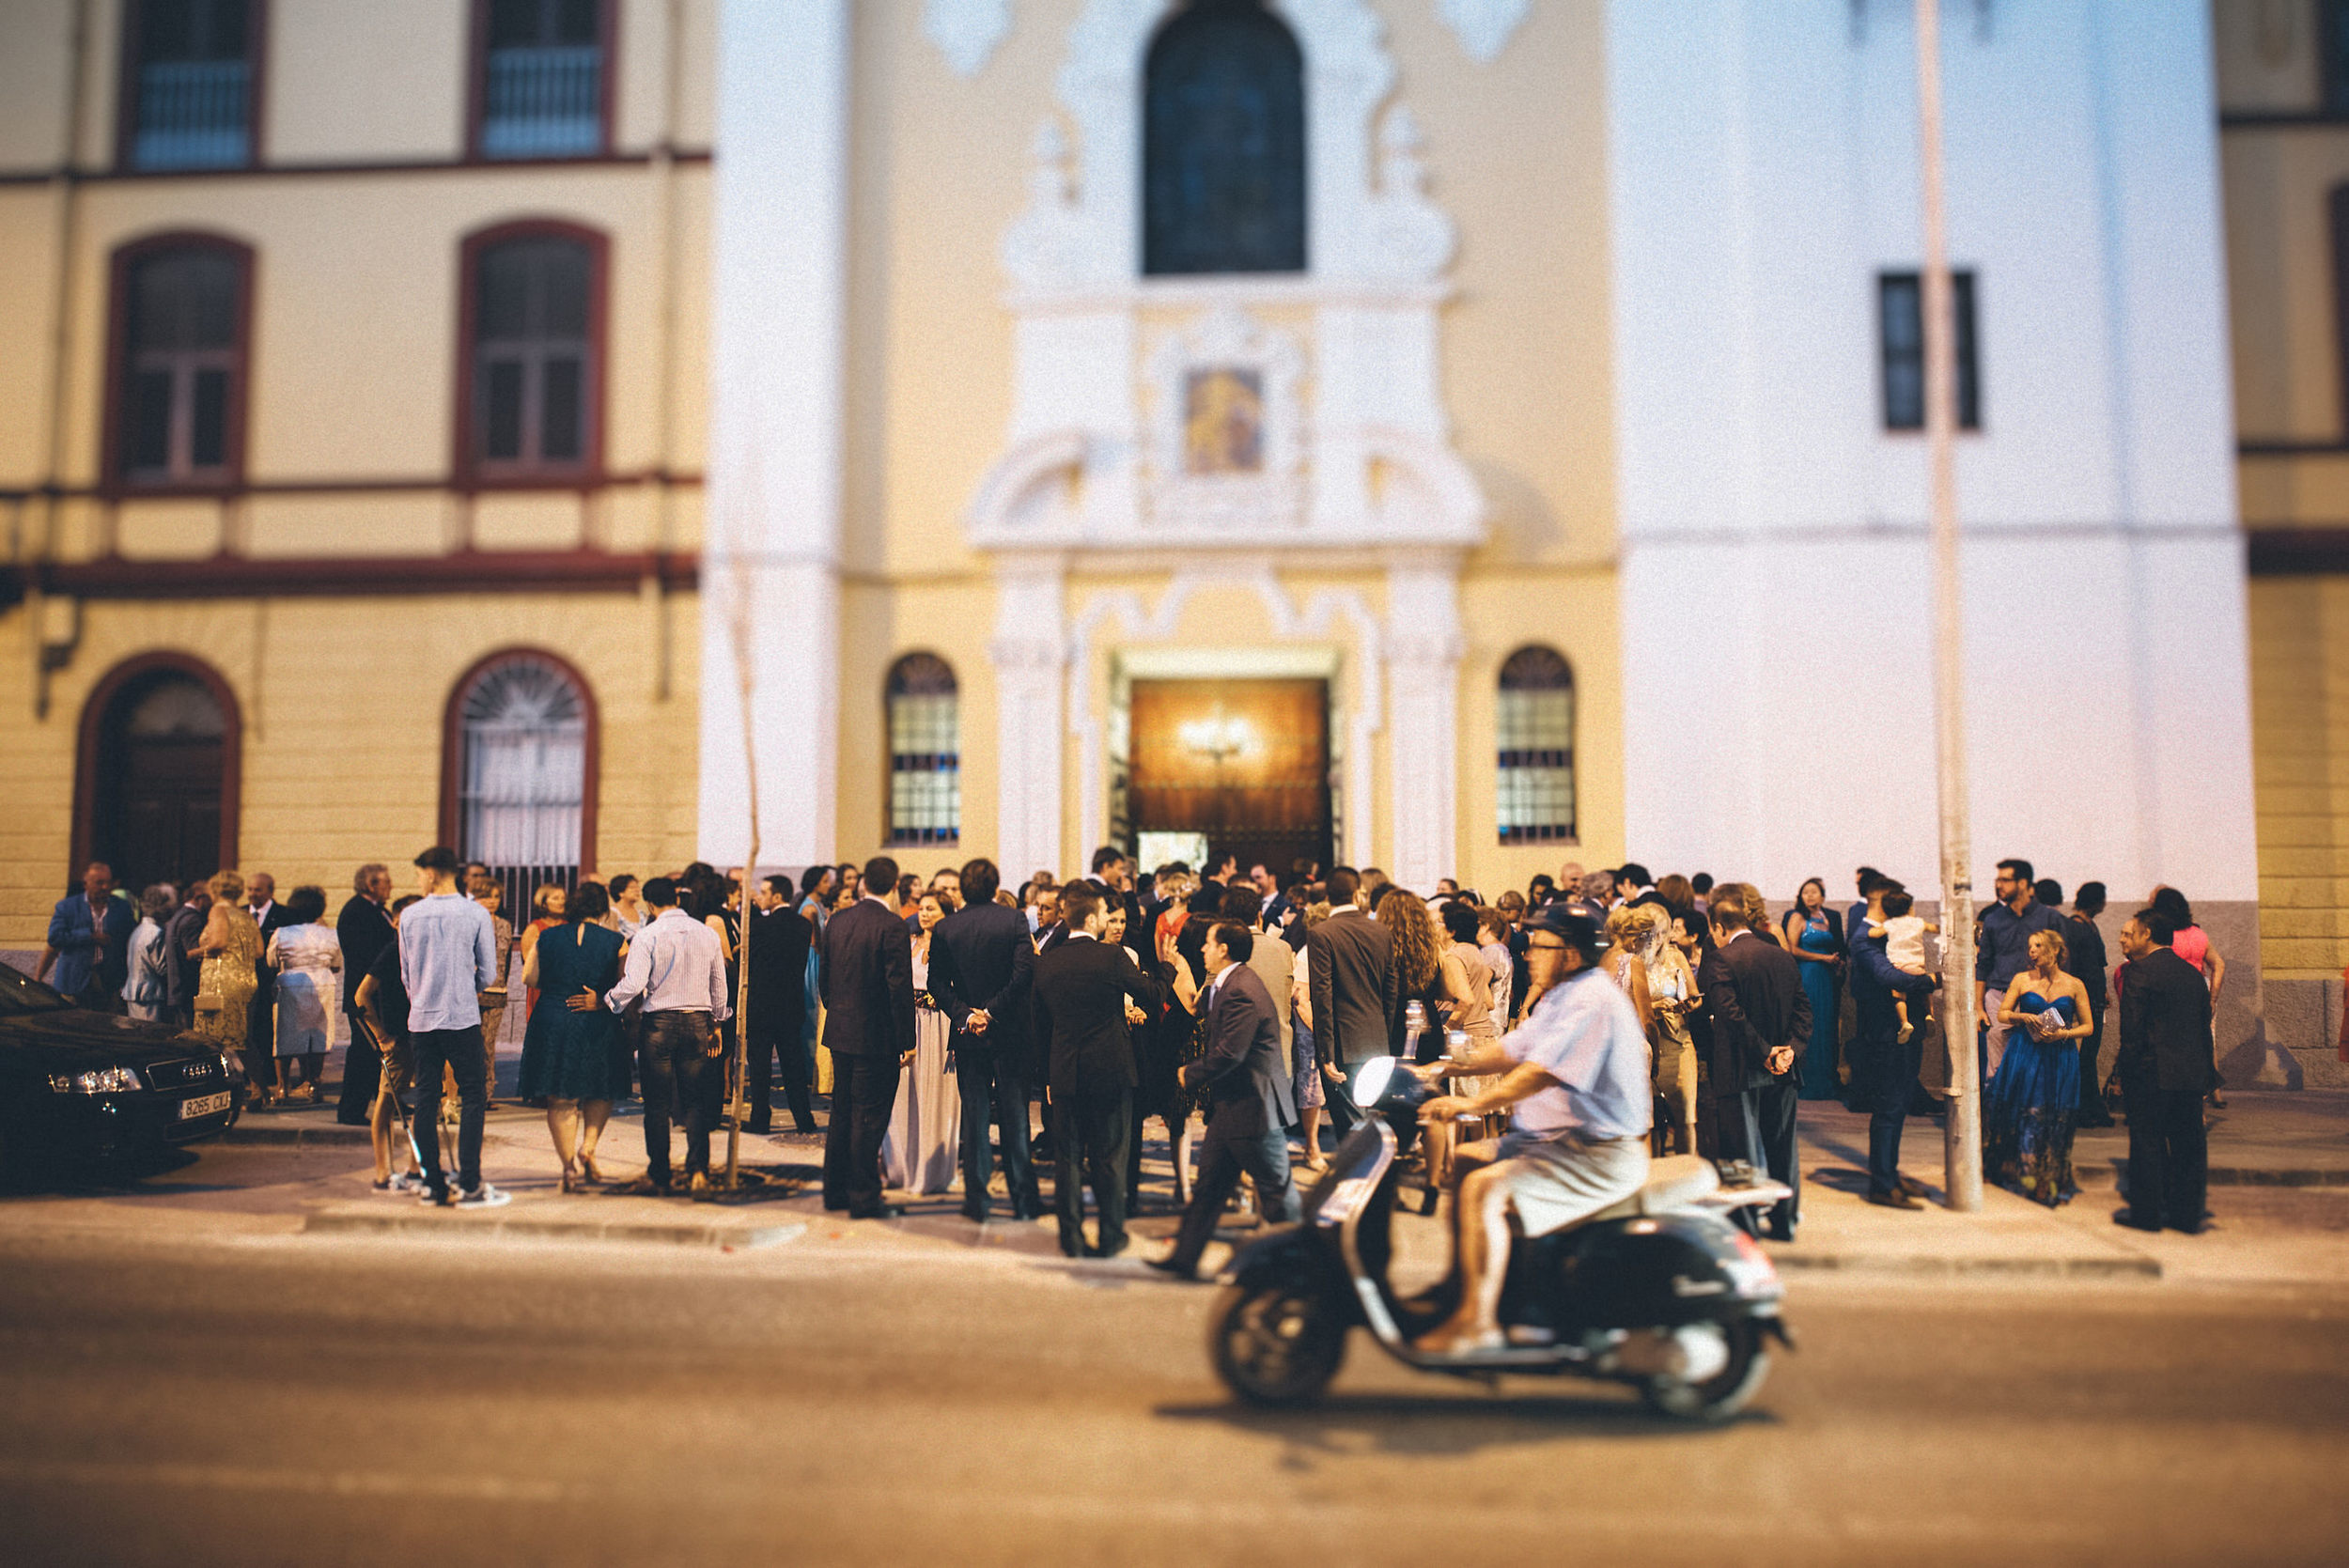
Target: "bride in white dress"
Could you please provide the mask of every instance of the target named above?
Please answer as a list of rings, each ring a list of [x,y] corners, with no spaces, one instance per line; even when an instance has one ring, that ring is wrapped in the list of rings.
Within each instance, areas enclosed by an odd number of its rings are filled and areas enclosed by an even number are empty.
[[[944,1194],[957,1182],[961,1102],[956,1076],[947,1067],[950,1041],[949,1021],[928,990],[931,935],[944,912],[937,894],[925,893],[918,906],[918,932],[912,937],[911,979],[917,998],[914,1060],[904,1072],[880,1157],[887,1187],[918,1195]]]

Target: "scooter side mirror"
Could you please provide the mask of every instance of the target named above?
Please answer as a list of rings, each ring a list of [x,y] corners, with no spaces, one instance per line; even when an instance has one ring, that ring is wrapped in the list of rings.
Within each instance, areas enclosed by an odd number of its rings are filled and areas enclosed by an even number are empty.
[[[1372,1059],[1361,1067],[1350,1085],[1349,1094],[1356,1106],[1367,1113],[1414,1110],[1430,1096],[1430,1092],[1415,1074],[1405,1068],[1398,1059],[1391,1056]]]

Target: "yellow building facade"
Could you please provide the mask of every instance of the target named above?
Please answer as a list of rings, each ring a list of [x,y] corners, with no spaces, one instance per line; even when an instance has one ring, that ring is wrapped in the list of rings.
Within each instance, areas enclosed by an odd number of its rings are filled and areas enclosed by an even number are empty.
[[[2270,1030],[2279,1036],[2329,1042],[2340,1035],[2343,966],[2349,966],[2349,36],[2338,5],[2219,0],[2217,20],[2242,515],[2248,537],[2261,884],[2261,941]]]
[[[746,858],[755,765],[759,862],[791,868],[888,851],[923,872],[976,854],[1069,873],[1100,843],[1339,861],[1496,891],[1572,861],[1749,876],[1776,897],[1862,861],[1936,886],[1923,489],[1914,430],[1913,51],[1902,5],[1615,7],[1554,0],[23,0],[0,13],[0,459],[9,552],[0,619],[0,947],[29,948],[80,859],[104,852],[132,878],[232,862],[328,886],[443,838],[525,880]],[[2077,881],[2180,882],[2252,973],[2223,1030],[2257,1046],[2259,921],[2276,973],[2324,970],[2341,936],[2321,784],[2280,782],[2308,638],[2332,615],[2328,580],[2261,577],[2252,592],[2262,834],[2253,873],[2246,661],[2221,274],[2172,264],[2180,233],[2217,232],[2213,61],[2224,101],[2235,405],[2246,445],[2240,508],[2255,524],[2325,525],[2340,394],[2300,327],[2330,263],[2269,259],[2259,225],[2320,234],[2328,146],[2259,5],[2152,0],[2101,31],[2082,6],[1989,8],[1947,43],[1958,265],[1982,278],[1965,372],[1986,411],[1960,443],[1974,602],[2020,571],[2062,585],[2081,622],[2177,642],[2205,685],[2123,691],[2085,657],[2061,692],[2123,795],[2058,810],[1983,718],[2036,668],[1982,626],[1968,650],[1978,844]],[[1974,184],[2016,136],[2046,147],[2030,190]],[[2103,161],[2077,126],[2141,108]],[[2132,359],[2145,321],[2183,349]],[[2108,84],[2156,84],[2134,110]],[[2289,308],[2246,302],[2253,273]]]

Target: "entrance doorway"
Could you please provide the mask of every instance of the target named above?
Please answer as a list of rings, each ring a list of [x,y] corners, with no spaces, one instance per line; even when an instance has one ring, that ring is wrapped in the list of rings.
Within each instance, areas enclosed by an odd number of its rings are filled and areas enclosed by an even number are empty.
[[[1259,861],[1277,871],[1300,856],[1330,864],[1333,835],[1330,781],[1329,682],[1319,678],[1208,679],[1136,679],[1130,686],[1128,812],[1136,843],[1146,833],[1203,834],[1212,854],[1236,853],[1243,869]]]
[[[100,697],[94,735],[85,752],[86,834],[74,871],[92,859],[111,865],[118,885],[134,891],[166,880],[182,889],[231,863],[228,768],[234,745],[233,721],[210,685],[185,668],[167,663],[130,673]]]

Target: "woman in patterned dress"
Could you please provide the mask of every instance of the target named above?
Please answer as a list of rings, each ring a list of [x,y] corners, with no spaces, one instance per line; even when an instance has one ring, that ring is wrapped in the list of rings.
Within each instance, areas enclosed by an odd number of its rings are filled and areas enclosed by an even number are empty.
[[[208,884],[213,901],[194,951],[201,959],[194,1031],[227,1052],[245,1053],[248,1010],[257,987],[256,966],[263,950],[257,926],[243,904],[245,886],[241,873],[232,870],[217,873]],[[252,1106],[259,1107],[273,1102],[273,1061],[257,1066],[249,1058],[246,1063]]]

